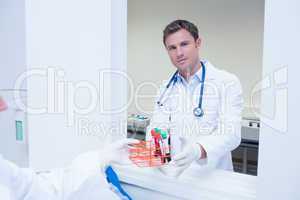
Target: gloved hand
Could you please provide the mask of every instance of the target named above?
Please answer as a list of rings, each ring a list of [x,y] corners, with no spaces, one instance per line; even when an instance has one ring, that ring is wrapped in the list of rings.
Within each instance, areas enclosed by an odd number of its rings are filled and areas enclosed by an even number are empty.
[[[174,156],[169,164],[165,166],[160,167],[159,170],[166,175],[171,175],[169,176],[177,177],[182,174],[183,171],[188,168],[193,161],[200,159],[201,155],[201,149],[199,144],[188,141],[186,138],[182,137],[180,138],[181,142],[182,151]]]
[[[99,154],[101,165],[102,170],[105,170],[106,167],[112,164],[123,165],[128,165],[132,163],[129,159],[129,152],[130,144],[137,144],[141,141],[134,139],[123,139],[118,141],[117,141],[109,145],[105,146],[103,150],[99,152]]]

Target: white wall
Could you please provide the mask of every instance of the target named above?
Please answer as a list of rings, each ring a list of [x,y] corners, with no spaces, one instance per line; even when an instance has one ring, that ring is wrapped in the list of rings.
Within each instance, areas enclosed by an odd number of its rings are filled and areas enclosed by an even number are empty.
[[[111,89],[110,93],[111,99],[111,108],[113,112],[111,113],[112,123],[112,127],[115,127],[113,133],[113,140],[119,139],[119,138],[127,136],[127,83],[126,79],[127,67],[127,1],[111,0],[111,64],[111,69],[114,71],[111,75]]]
[[[100,147],[109,136],[111,116],[103,114],[100,110],[103,104],[107,110],[111,107],[110,98],[107,92],[110,88],[110,77],[100,78],[100,70],[109,69],[111,64],[111,4],[110,0],[98,1],[76,1],[68,0],[64,1],[56,0],[41,1],[37,0],[27,0],[26,5],[26,38],[27,64],[29,72],[42,73],[27,78],[28,88],[28,107],[42,108],[46,109],[39,114],[28,113],[29,151],[30,166],[39,169],[46,169],[65,165],[73,158],[81,152]]]
[[[18,110],[15,104],[14,98],[13,91],[8,91],[0,93],[6,101],[8,106],[7,110],[0,112],[0,154],[7,159],[13,162],[22,167],[28,167],[28,139],[26,129],[26,116],[24,112],[20,110]],[[16,141],[16,128],[15,121],[17,120],[22,120],[24,137],[23,141]],[[20,95],[25,103],[26,97],[26,93],[24,90]]]
[[[108,72],[102,77],[101,70],[126,71],[126,63],[127,1],[121,3],[117,0],[96,2],[91,0],[84,2],[62,1],[20,1],[16,0],[10,1],[0,1],[0,44],[0,51],[2,56],[0,60],[0,93],[9,104],[9,109],[0,115],[1,138],[0,143],[0,153],[21,166],[28,166],[28,158],[31,166],[37,169],[45,169],[64,165],[81,152],[101,147],[103,142],[126,136],[126,109],[122,109],[113,115],[106,113],[113,109],[123,107],[127,103],[126,84],[120,80],[120,76],[112,76]],[[17,88],[22,90],[22,99],[26,98],[26,83],[28,83],[28,108],[40,108],[45,109],[37,115],[28,110],[28,123],[29,147],[29,159],[27,140],[23,145],[15,142],[15,126],[16,108],[22,105],[23,101],[16,106],[13,93],[15,82]],[[81,108],[92,108],[84,113]],[[115,92],[119,95],[117,99],[111,91]],[[123,21],[123,25],[121,27],[119,21]],[[28,78],[24,72],[27,68],[27,72]]]
[[[258,173],[258,199],[284,199],[295,200],[300,199],[299,183],[300,177],[299,169],[300,169],[299,143],[300,139],[299,128],[299,103],[300,99],[299,88],[300,60],[299,62],[300,29],[299,22],[300,18],[299,9],[300,3],[296,0],[281,1],[279,0],[266,0],[264,45],[263,75],[265,79],[263,86],[266,88],[262,93],[262,105],[261,105],[263,117],[261,117],[262,124],[260,138],[259,164]]]
[[[16,133],[15,120],[19,112],[15,104],[13,92],[15,80],[20,74],[26,70],[25,33],[25,1],[15,0],[1,0],[0,3],[0,95],[4,98],[8,105],[8,109],[5,111],[0,113],[0,152],[5,158],[10,160],[23,167],[28,166],[28,149],[26,137],[24,142],[20,143],[16,141]],[[26,81],[20,87],[21,99],[25,101],[26,93]],[[22,120],[26,121],[25,115]]]
[[[250,103],[250,92],[255,83],[261,79],[262,67],[263,22],[264,14],[264,0],[258,0],[245,1],[239,0],[228,0],[224,1],[214,0],[190,0],[186,1],[176,0],[155,1],[135,0],[128,0],[128,73],[133,80],[134,84],[135,92],[139,84],[148,81],[153,82],[158,85],[172,74],[175,69],[170,62],[162,42],[162,32],[166,25],[172,21],[179,18],[190,20],[198,26],[203,37],[203,46],[200,53],[201,57],[208,59],[218,67],[236,74],[241,80],[244,92],[245,104],[247,107]],[[154,103],[154,98],[139,99],[138,103],[145,110],[152,111]],[[148,86],[141,91],[141,94],[156,94],[155,88]],[[133,103],[129,108],[129,113],[140,113]],[[259,96],[256,96],[255,103],[259,105]]]
[[[1,0],[0,3],[0,58],[0,89],[12,89],[14,86],[14,82],[18,75],[23,72],[26,68],[25,61],[25,8],[25,1],[15,0]],[[22,85],[22,89],[26,89],[26,84]]]

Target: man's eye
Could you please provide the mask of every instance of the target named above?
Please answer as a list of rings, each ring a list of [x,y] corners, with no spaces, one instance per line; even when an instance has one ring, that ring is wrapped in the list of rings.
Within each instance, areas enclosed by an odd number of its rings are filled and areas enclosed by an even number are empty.
[[[181,46],[185,46],[188,45],[188,42],[185,42],[181,43]]]
[[[170,49],[168,50],[175,50],[177,48],[173,46],[172,46],[168,48]]]

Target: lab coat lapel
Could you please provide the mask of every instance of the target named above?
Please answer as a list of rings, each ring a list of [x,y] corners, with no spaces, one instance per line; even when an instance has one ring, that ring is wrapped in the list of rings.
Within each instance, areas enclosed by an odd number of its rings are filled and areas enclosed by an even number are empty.
[[[212,65],[209,61],[207,61],[205,62],[206,72],[205,81],[210,81],[216,79],[217,73],[217,68]]]

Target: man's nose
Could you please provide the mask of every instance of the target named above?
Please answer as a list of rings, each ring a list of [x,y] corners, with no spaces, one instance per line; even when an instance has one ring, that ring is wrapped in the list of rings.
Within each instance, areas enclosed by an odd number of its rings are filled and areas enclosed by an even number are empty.
[[[179,47],[178,46],[176,53],[177,58],[179,58],[183,57],[183,52],[181,48]]]

